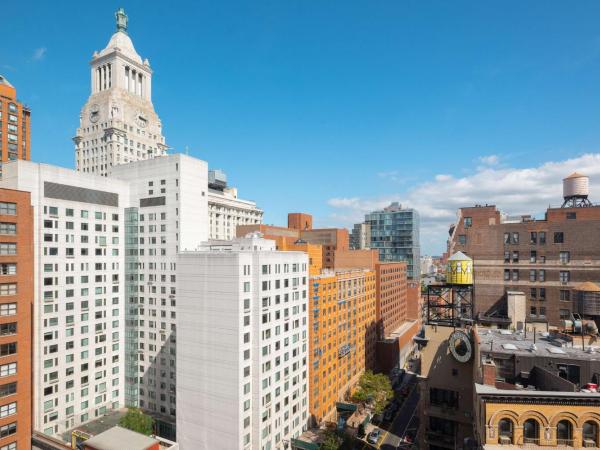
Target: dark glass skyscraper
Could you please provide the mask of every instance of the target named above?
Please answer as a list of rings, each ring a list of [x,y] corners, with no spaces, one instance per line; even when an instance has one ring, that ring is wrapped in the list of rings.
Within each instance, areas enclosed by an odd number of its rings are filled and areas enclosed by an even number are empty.
[[[371,249],[379,250],[379,261],[405,261],[408,265],[408,277],[419,280],[420,274],[420,239],[419,230],[420,224],[418,211],[411,209],[405,209],[397,202],[393,202],[391,205],[379,211],[375,211],[365,215],[365,223],[370,225]]]

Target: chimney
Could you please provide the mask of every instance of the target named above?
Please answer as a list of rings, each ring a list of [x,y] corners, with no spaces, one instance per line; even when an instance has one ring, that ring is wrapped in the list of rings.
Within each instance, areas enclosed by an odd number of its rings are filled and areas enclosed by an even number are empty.
[[[483,380],[482,381],[484,385],[493,386],[495,387],[496,381],[496,368],[495,363],[491,360],[485,360],[482,364],[482,376]]]

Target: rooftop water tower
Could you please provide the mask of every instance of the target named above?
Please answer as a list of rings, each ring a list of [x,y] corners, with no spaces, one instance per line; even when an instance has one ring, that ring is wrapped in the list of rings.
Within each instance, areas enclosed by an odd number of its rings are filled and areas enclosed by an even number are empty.
[[[427,289],[427,323],[444,326],[461,327],[473,321],[473,259],[461,252],[457,252],[448,259],[446,274],[446,284],[430,284]]]
[[[564,200],[562,208],[584,207],[588,207],[592,206],[591,202],[588,200],[589,192],[589,177],[576,172],[563,179],[563,196]]]

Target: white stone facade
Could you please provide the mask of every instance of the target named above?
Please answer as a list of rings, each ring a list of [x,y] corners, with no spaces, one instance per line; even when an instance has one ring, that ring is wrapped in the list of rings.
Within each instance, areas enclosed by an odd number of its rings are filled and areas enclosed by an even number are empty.
[[[167,147],[162,132],[162,124],[153,107],[151,93],[152,70],[147,59],[143,60],[137,53],[130,38],[124,30],[118,30],[111,38],[106,48],[99,53],[95,51],[91,63],[91,95],[81,111],[79,127],[74,138],[77,171],[107,176],[113,166],[134,161],[143,160],[166,154]]]
[[[237,190],[229,188],[222,191],[209,189],[208,196],[209,228],[210,239],[223,239],[228,240],[236,237],[236,226],[241,225],[262,224],[263,211],[253,202],[237,198]]]
[[[124,406],[124,256],[122,248],[124,239],[124,208],[128,200],[128,183],[96,176],[84,175],[71,170],[19,160],[5,164],[0,187],[29,191],[34,212],[34,235],[33,364],[33,428],[51,435],[58,435],[75,426],[101,416],[108,410]]]
[[[206,162],[181,154],[176,154],[115,167],[108,179],[121,179],[130,183],[130,208],[127,212],[127,302],[128,314],[126,400],[127,404],[141,407],[156,415],[162,416],[167,423],[175,423],[176,400],[175,395],[177,304],[176,280],[177,276],[177,253],[181,250],[192,250],[208,239],[207,173],[208,169]]]
[[[181,252],[178,258],[177,289],[178,293],[177,440],[182,450],[205,449],[217,450],[289,448],[290,439],[299,436],[306,427],[308,418],[308,256],[303,252],[276,252],[274,242],[253,235],[231,241],[210,241],[194,252]]]

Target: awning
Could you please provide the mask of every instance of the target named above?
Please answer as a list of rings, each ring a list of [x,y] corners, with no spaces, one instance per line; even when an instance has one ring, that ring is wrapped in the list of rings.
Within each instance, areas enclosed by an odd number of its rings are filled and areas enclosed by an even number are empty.
[[[359,406],[353,403],[344,403],[338,402],[337,401],[336,406],[337,411],[346,411],[353,412],[357,410]]]
[[[306,442],[298,439],[293,438],[292,437],[291,442],[292,449],[307,450],[319,450],[320,445],[319,444]]]

